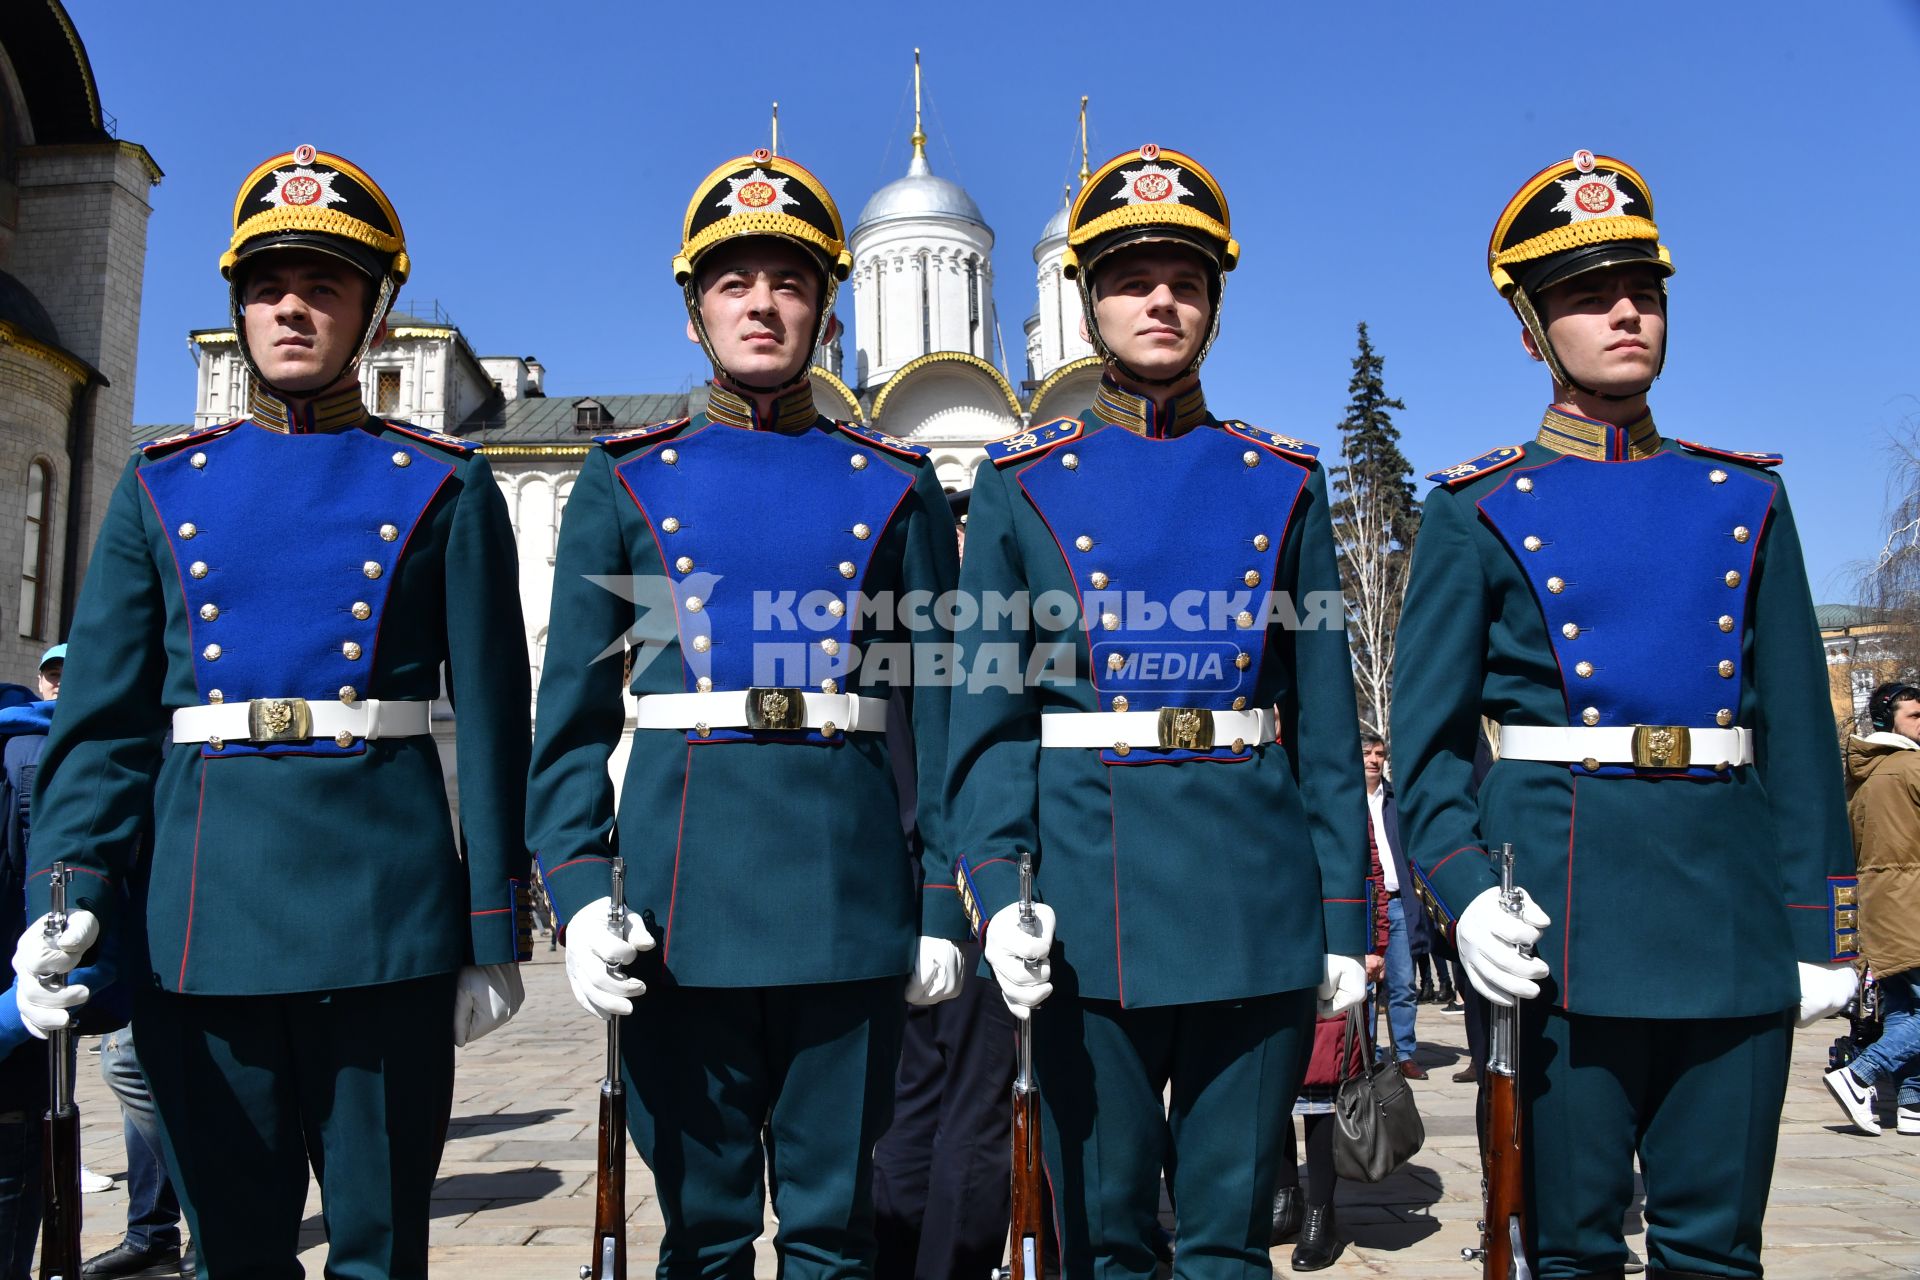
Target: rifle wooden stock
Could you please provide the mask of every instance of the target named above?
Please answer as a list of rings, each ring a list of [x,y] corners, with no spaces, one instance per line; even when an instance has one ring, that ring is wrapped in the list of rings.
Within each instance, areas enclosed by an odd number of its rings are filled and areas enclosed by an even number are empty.
[[[1039,1101],[1038,1091],[1017,1081],[1013,1090],[1010,1280],[1044,1280],[1041,1253],[1043,1210]]]
[[[1514,1276],[1526,1274],[1524,1252],[1525,1212],[1521,1141],[1522,1123],[1516,1076],[1490,1073],[1485,1076],[1488,1093],[1488,1117],[1486,1143],[1483,1153],[1485,1191],[1484,1276],[1488,1280],[1513,1280]]]
[[[625,1153],[626,1129],[624,1087],[617,1073],[602,1083],[599,1110],[595,1218],[592,1262],[581,1270],[583,1280],[626,1280],[625,1194]],[[617,1036],[618,1019],[613,1019],[609,1036]]]

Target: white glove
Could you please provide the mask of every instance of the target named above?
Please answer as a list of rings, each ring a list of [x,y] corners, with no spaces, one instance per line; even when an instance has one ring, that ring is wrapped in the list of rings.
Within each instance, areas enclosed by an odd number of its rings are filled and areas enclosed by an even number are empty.
[[[1038,935],[1027,934],[1021,927],[1019,903],[1003,907],[989,920],[984,939],[984,955],[1000,987],[1003,998],[1014,1017],[1025,1020],[1033,1009],[1051,995],[1049,955],[1055,932],[1055,915],[1051,908],[1039,902],[1032,907],[1039,931]],[[1030,960],[1038,962],[1030,969],[1026,963]]]
[[[19,937],[12,963],[16,978],[17,1008],[25,1028],[36,1038],[47,1039],[49,1032],[70,1026],[75,1011],[90,998],[90,988],[80,984],[52,985],[49,980],[70,972],[96,941],[100,931],[97,918],[90,911],[80,910],[70,913],[65,930],[51,943],[43,936],[48,916],[33,921]]]
[[[1357,958],[1343,955],[1327,954],[1325,958],[1324,977],[1318,989],[1318,1017],[1327,1018],[1341,1014],[1361,1001],[1365,996],[1367,984],[1364,962]]]
[[[1456,920],[1455,941],[1461,964],[1474,987],[1493,1004],[1509,1008],[1518,999],[1531,999],[1541,994],[1537,981],[1548,976],[1549,966],[1538,957],[1521,955],[1519,946],[1535,944],[1551,920],[1524,890],[1520,890],[1522,909],[1518,915],[1509,913],[1502,904],[1500,888],[1490,887],[1472,901]]]
[[[577,911],[566,926],[565,957],[567,976],[575,999],[584,1009],[602,1019],[632,1014],[632,999],[646,993],[644,982],[613,971],[635,960],[639,952],[653,949],[655,941],[635,912],[626,911],[628,937],[623,941],[607,926],[612,898],[605,895]]]
[[[463,1047],[499,1028],[514,1016],[524,1001],[524,990],[518,966],[515,962],[480,966],[465,966],[457,973],[453,1027],[453,1037],[456,1047]]]
[[[1797,965],[1801,991],[1796,1024],[1803,1028],[1840,1012],[1854,996],[1858,985],[1858,974],[1851,963],[1813,964],[1802,962]]]
[[[951,999],[960,993],[963,976],[963,960],[957,945],[943,939],[923,936],[918,939],[916,962],[907,982],[906,999],[910,1005],[929,1006]]]

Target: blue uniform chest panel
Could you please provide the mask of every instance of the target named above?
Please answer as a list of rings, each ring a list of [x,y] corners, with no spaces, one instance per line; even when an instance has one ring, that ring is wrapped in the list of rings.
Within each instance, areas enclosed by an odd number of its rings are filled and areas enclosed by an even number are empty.
[[[192,450],[183,449],[137,472],[167,537],[185,599],[198,691],[206,702],[216,689],[227,703],[259,697],[337,698],[345,685],[367,695],[391,576],[420,519],[454,468],[422,448],[379,439],[358,429],[331,434],[283,435],[248,424]],[[256,747],[240,744],[201,748],[209,759],[255,754],[357,755],[364,743],[342,747],[330,740]]]
[[[1109,427],[1037,461],[1020,473],[1020,485],[1050,531],[1070,571],[1088,632],[1091,672],[1099,710],[1149,711],[1173,705],[1229,711],[1239,697],[1251,701],[1264,654],[1266,606],[1293,511],[1307,480],[1307,469],[1216,428],[1201,427],[1173,439],[1149,440]],[[1211,753],[1107,753],[1115,765],[1207,757],[1234,758],[1223,743]]]
[[[1519,468],[1477,505],[1521,567],[1542,610],[1560,670],[1569,724],[1717,726],[1738,721],[1742,645],[1753,564],[1776,487],[1763,479],[1686,455],[1665,452],[1639,462],[1601,462],[1563,456],[1542,466]]]
[[[818,429],[791,436],[711,424],[667,444],[651,447],[619,463],[615,471],[651,528],[672,583],[686,690],[694,692],[703,676],[717,692],[775,685],[818,691],[830,679],[844,692],[858,658],[851,643],[855,593],[863,588],[874,552],[912,485],[912,478],[857,441]],[[715,729],[701,743],[765,739],[765,733]],[[839,743],[808,732],[806,740]]]

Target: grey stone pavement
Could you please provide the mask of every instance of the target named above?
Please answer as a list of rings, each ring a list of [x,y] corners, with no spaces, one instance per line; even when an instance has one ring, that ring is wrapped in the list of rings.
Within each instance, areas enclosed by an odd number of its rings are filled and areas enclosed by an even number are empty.
[[[539,940],[534,963],[525,969],[528,1004],[510,1025],[460,1053],[450,1136],[440,1173],[431,1232],[435,1274],[480,1280],[573,1280],[587,1256],[593,1209],[596,1088],[604,1054],[604,1034],[569,996],[559,958]],[[1798,1034],[1767,1223],[1766,1273],[1775,1280],[1920,1276],[1920,1137],[1868,1137],[1843,1130],[1840,1114],[1819,1080],[1829,1042],[1846,1024],[1835,1020]],[[1478,1169],[1472,1126],[1473,1088],[1448,1079],[1465,1049],[1461,1017],[1422,1006],[1420,1033],[1430,1080],[1415,1086],[1427,1128],[1427,1145],[1406,1167],[1378,1186],[1341,1183],[1336,1200],[1344,1250],[1326,1277],[1373,1276],[1473,1280],[1478,1271],[1458,1257],[1462,1248],[1477,1243]],[[84,1158],[100,1174],[120,1174],[125,1166],[118,1109],[99,1078],[96,1057],[83,1054],[80,1068]],[[628,1167],[630,1275],[651,1277],[662,1226],[645,1165],[632,1158]],[[85,1199],[87,1256],[116,1244],[125,1218],[124,1182]],[[317,1191],[310,1195],[301,1257],[309,1275],[322,1274],[324,1247]],[[770,1220],[758,1247],[757,1277],[775,1277]],[[1276,1275],[1291,1275],[1285,1245],[1273,1254]],[[1638,1217],[1629,1223],[1629,1244],[1645,1253]]]

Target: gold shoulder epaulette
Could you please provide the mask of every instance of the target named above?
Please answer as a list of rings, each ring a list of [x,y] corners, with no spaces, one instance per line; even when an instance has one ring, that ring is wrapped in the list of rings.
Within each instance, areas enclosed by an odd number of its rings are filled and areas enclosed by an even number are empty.
[[[686,416],[675,419],[662,421],[625,432],[593,437],[593,443],[610,451],[619,451],[646,440],[663,434],[690,421]]]
[[[1498,447],[1476,458],[1458,463],[1427,475],[1428,480],[1446,487],[1453,487],[1511,465],[1523,458],[1526,448],[1522,445]]]
[[[463,457],[472,456],[480,447],[479,443],[396,420],[380,419],[385,427],[422,442],[448,451]]]
[[[1039,456],[1054,447],[1080,437],[1085,425],[1077,418],[1061,418],[986,444],[984,449],[989,459],[997,466],[1004,466],[1031,457]]]
[[[1304,441],[1236,420],[1223,420],[1223,426],[1232,434],[1303,462],[1316,462],[1320,451],[1318,447]]]
[[[159,456],[185,444],[206,441],[227,433],[242,423],[246,419],[235,419],[212,427],[165,437],[138,445],[138,451],[149,456]]]
[[[1780,465],[1784,459],[1780,453],[1754,452],[1724,449],[1686,440],[1675,440],[1679,445],[1690,452],[1723,459],[1747,465],[1765,468]]]

